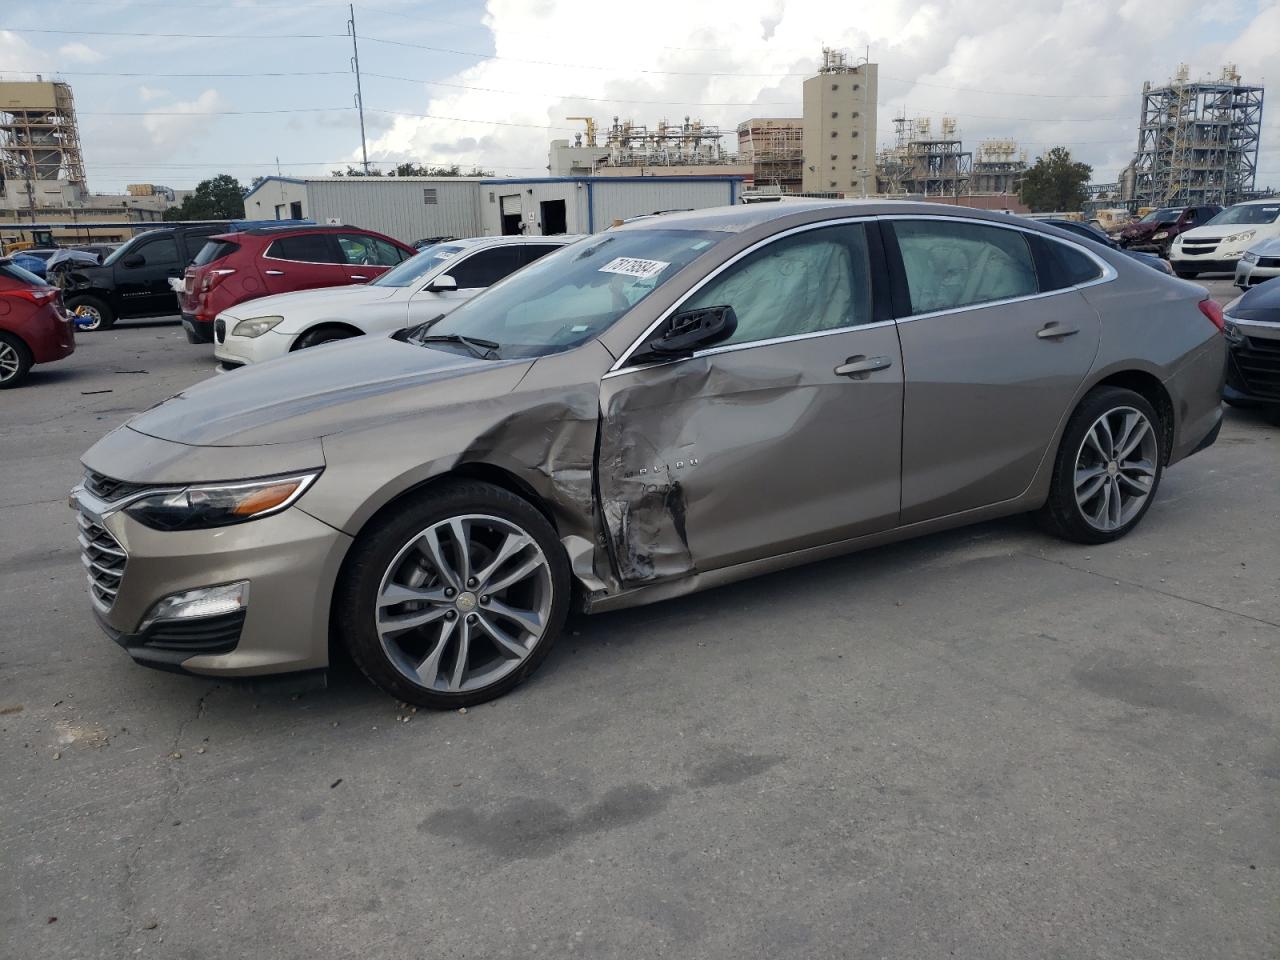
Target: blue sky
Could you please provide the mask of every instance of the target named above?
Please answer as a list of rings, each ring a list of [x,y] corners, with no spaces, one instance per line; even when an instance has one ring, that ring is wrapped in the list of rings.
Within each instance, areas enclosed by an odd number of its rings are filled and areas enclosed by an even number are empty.
[[[1096,167],[1095,179],[1110,180],[1133,153],[1142,80],[1165,81],[1183,61],[1195,76],[1216,75],[1225,61],[1237,62],[1247,82],[1261,82],[1279,66],[1280,1],[1226,0],[1207,8],[1195,0],[1164,0],[1157,14],[1147,0],[1102,3],[1091,0],[966,0],[946,3],[888,0],[861,7],[818,0],[651,0],[643,6],[562,0],[490,0],[483,2],[380,0],[355,3],[371,159],[479,164],[503,174],[534,175],[545,169],[547,141],[581,127],[568,117],[591,115],[606,124],[615,114],[651,124],[692,114],[730,130],[747,117],[798,115],[801,78],[815,67],[823,43],[860,52],[868,45],[881,70],[878,140],[889,143],[894,115],[955,115],[968,148],[987,137],[1016,137],[1032,156],[1059,142]],[[8,0],[0,11],[0,76],[26,80],[36,72],[68,79],[75,89],[90,185],[97,192],[116,191],[128,182],[159,182],[182,188],[221,171],[245,180],[269,173],[323,174],[360,156],[346,4],[322,0],[49,0]],[[1264,132],[1260,182],[1280,187],[1280,110],[1271,108]]]

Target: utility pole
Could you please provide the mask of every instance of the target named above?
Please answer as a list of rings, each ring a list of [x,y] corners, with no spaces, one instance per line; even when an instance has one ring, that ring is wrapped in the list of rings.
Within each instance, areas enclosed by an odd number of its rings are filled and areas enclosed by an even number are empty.
[[[357,39],[353,4],[349,4],[350,17],[348,23],[349,32],[353,42],[353,51],[352,66],[356,79],[356,95],[355,100],[359,115],[362,151],[362,163],[365,176],[369,176],[369,162],[367,156],[367,148],[363,108]]]

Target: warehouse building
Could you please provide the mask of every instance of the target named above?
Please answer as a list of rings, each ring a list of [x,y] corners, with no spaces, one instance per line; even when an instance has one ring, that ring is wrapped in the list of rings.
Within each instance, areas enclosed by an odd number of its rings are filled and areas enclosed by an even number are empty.
[[[422,238],[443,236],[466,237],[523,233],[534,235],[595,232],[607,228],[617,220],[667,210],[704,208],[736,203],[741,193],[741,175],[657,176],[559,177],[529,179],[384,177],[266,177],[244,198],[247,219],[311,219],[317,222],[350,224],[376,230],[410,244]]]

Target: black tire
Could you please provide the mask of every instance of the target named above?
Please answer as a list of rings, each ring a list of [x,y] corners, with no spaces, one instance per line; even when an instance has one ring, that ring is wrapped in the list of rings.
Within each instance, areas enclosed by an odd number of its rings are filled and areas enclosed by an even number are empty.
[[[320,344],[351,338],[360,335],[348,328],[335,326],[320,326],[308,331],[298,338],[292,349],[296,351],[316,346]]]
[[[1197,278],[1199,275],[1199,271],[1192,270],[1178,269],[1175,268],[1175,273],[1178,278],[1190,280]]]
[[[79,313],[82,308],[87,312],[97,316],[97,322],[91,325],[85,325],[77,324],[77,330],[96,331],[112,329],[116,322],[116,316],[110,305],[98,298],[90,296],[77,296],[70,298],[67,302],[67,310],[72,313]]]
[[[346,559],[334,595],[332,620],[336,636],[365,675],[377,686],[395,698],[428,708],[455,709],[489,701],[509,691],[532,673],[546,657],[564,625],[570,599],[570,573],[567,558],[552,526],[542,513],[525,500],[497,486],[477,481],[445,481],[402,503],[361,532]],[[551,599],[545,627],[532,649],[512,672],[485,686],[451,693],[412,681],[396,666],[379,637],[375,616],[383,580],[407,546],[433,525],[465,514],[482,514],[512,523],[532,537],[548,564]]]
[[[33,357],[26,343],[15,335],[0,331],[0,390],[19,386],[26,380],[33,362]]]
[[[1165,427],[1153,406],[1137,392],[1117,387],[1104,386],[1095,388],[1085,396],[1069,420],[1055,459],[1049,497],[1036,516],[1045,531],[1072,542],[1088,544],[1106,543],[1119,539],[1136,527],[1156,497],[1168,453],[1166,449]],[[1076,468],[1087,434],[1102,416],[1120,408],[1133,408],[1149,420],[1155,444],[1154,471],[1145,501],[1127,521],[1114,529],[1102,530],[1088,520],[1076,497]]]

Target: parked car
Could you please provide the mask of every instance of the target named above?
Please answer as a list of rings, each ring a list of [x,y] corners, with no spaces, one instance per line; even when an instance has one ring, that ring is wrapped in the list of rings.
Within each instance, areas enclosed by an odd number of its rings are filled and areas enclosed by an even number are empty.
[[[1244,253],[1262,240],[1280,237],[1280,197],[1244,202],[1228,207],[1203,226],[1185,232],[1175,239],[1169,254],[1170,263],[1179,277],[1192,279],[1202,273],[1226,272],[1233,273]]]
[[[11,254],[10,261],[35,276],[42,281],[46,279],[47,263],[47,258],[39,255],[47,251],[31,250],[25,250]]]
[[[1086,223],[1058,218],[1047,218],[1040,221],[1119,251],[1132,258],[1163,273],[1172,275],[1173,271],[1168,262],[1156,254],[1139,251],[1123,247],[1119,242],[1113,239],[1092,222]]]
[[[13,257],[0,259],[0,389],[16,387],[26,380],[31,366],[63,359],[75,351],[74,324],[63,309],[60,291],[15,263]]]
[[[114,250],[99,264],[78,264],[56,272],[68,309],[82,317],[81,329],[96,330],[110,329],[120,319],[168,315],[175,312],[174,294],[168,283],[169,277],[178,277],[211,235],[225,233],[230,223],[179,225],[146,231],[135,236]]]
[[[184,274],[183,292],[179,296],[183,324],[190,342],[213,342],[215,318],[221,311],[264,296],[302,290],[365,283],[416,254],[411,247],[382,234],[350,226],[289,226],[259,227],[233,235],[214,236],[207,244]]]
[[[421,238],[413,242],[413,246],[416,250],[421,251],[428,247],[441,243],[449,242],[457,240],[459,238],[449,235]]]
[[[1244,290],[1270,279],[1280,276],[1280,237],[1273,237],[1253,244],[1242,256],[1236,267],[1234,282],[1237,287]]]
[[[493,237],[464,240],[432,246],[387,271],[368,284],[291,293],[250,301],[223,311],[215,319],[215,355],[224,370],[281,356],[294,350],[368,333],[396,331],[447,313],[506,275],[579,238],[562,235],[551,237]]]
[[[544,660],[575,597],[589,613],[643,604],[907,537],[1032,510],[1049,531],[1075,542],[1107,544],[1134,529],[1154,499],[1165,469],[1215,441],[1226,353],[1221,311],[1199,286],[1163,276],[1123,255],[1024,220],[941,204],[813,201],[736,206],[639,221],[566,247],[515,273],[438,320],[397,334],[299,354],[200,383],[115,429],[83,456],[87,474],[74,493],[93,607],[107,632],[139,662],[211,677],[326,668],[332,636],[393,697],[436,708],[471,705],[508,691]]]
[[[1261,406],[1272,421],[1280,425],[1280,281],[1255,286],[1224,307],[1225,336],[1230,350],[1223,398],[1234,406]]]
[[[1153,210],[1138,220],[1124,226],[1119,233],[1119,242],[1122,247],[1164,255],[1168,252],[1173,239],[1187,230],[1208,223],[1222,208],[1216,205],[1166,207]]]

